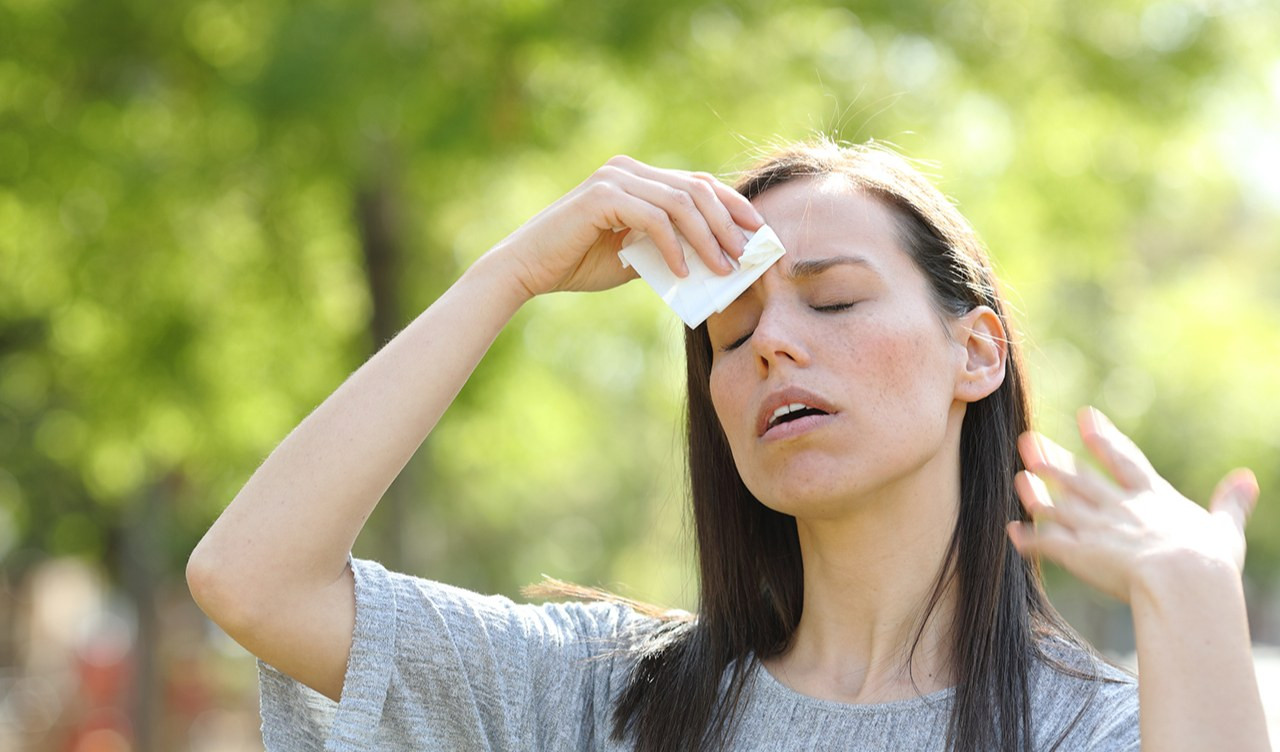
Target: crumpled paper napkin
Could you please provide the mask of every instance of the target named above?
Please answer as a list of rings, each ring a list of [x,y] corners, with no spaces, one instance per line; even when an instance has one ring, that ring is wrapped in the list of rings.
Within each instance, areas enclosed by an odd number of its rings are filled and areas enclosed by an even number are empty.
[[[646,234],[633,230],[624,241],[624,247],[619,252],[623,265],[633,267],[644,281],[676,312],[688,327],[696,328],[712,314],[723,310],[739,296],[786,252],[775,232],[766,224],[755,232],[744,230],[749,239],[742,255],[736,262],[730,259],[736,269],[724,277],[708,268],[689,243],[678,233],[690,274],[684,278],[677,277],[669,268],[657,247]]]

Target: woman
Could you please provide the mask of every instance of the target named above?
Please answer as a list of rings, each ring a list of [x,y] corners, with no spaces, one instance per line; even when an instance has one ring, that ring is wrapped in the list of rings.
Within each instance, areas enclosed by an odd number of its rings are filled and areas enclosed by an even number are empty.
[[[1029,428],[1022,368],[988,262],[966,221],[924,178],[887,151],[821,143],[782,150],[747,174],[735,191],[704,174],[659,169],[618,157],[482,257],[450,290],[350,378],[278,447],[201,541],[187,570],[193,594],[211,618],[262,660],[264,736],[270,749],[1138,749],[1140,738],[1147,749],[1268,749],[1253,671],[1240,580],[1244,523],[1258,492],[1251,473],[1239,470],[1222,482],[1207,512],[1168,487],[1130,442],[1093,410],[1081,413],[1081,435],[1110,477],[1084,467]],[[347,552],[380,496],[442,414],[497,333],[523,302],[548,291],[609,289],[633,276],[615,257],[627,228],[649,234],[675,273],[686,273],[678,230],[708,266],[726,274],[750,231],[768,222],[789,252],[730,306],[687,334],[689,459],[701,576],[699,616],[657,615],[615,600],[527,607],[386,571]],[[1141,684],[1093,657],[1045,601],[1034,560],[1040,553],[1133,607],[1142,676]]]

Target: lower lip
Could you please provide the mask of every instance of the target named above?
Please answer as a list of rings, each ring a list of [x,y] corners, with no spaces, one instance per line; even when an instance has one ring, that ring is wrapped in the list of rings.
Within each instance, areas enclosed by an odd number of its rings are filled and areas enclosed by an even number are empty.
[[[761,438],[766,441],[774,441],[792,438],[819,428],[834,418],[836,414],[815,414],[806,416],[787,422],[779,424],[767,430]]]

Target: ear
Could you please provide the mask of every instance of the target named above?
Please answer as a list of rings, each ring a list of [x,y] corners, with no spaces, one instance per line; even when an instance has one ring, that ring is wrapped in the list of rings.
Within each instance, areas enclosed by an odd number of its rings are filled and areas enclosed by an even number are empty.
[[[964,402],[976,402],[993,393],[1004,382],[1008,343],[1007,334],[997,314],[988,306],[978,306],[954,320],[952,324],[952,334],[957,346],[958,363],[955,398]]]

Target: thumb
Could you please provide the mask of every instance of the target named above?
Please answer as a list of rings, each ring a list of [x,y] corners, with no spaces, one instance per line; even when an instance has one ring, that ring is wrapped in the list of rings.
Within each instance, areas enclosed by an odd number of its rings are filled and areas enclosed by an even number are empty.
[[[1240,468],[1230,472],[1219,482],[1212,495],[1209,504],[1209,511],[1216,515],[1224,515],[1231,519],[1235,526],[1242,531],[1256,504],[1259,494],[1259,486],[1255,475],[1250,469]]]

